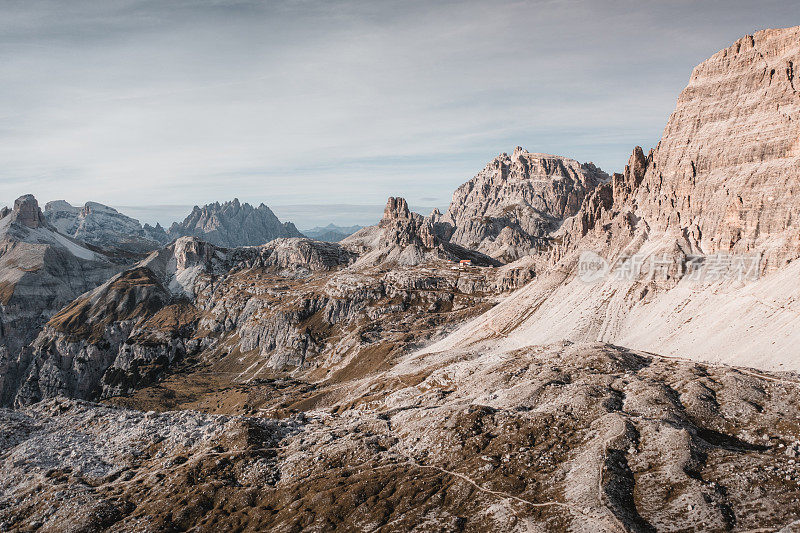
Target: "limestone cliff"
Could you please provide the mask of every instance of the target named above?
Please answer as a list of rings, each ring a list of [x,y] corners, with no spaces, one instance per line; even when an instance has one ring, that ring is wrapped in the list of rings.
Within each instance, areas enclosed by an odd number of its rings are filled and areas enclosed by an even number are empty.
[[[547,252],[547,274],[433,350],[504,336],[503,342],[526,345],[563,340],[599,340],[658,353],[777,369],[800,369],[797,347],[800,342],[798,267],[800,252],[800,149],[800,97],[794,65],[800,60],[800,28],[767,30],[742,38],[695,68],[657,147],[648,153],[637,146],[623,172],[585,196],[578,214],[564,222],[555,235],[561,243]],[[583,253],[588,253],[607,270],[589,281],[581,275]]]
[[[48,202],[45,206],[44,215],[48,222],[60,232],[83,242],[109,250],[145,254],[161,247],[168,239],[164,232],[159,230],[160,226],[153,228],[147,225],[143,227],[138,220],[131,218],[108,206],[95,202],[87,202],[81,207],[73,206],[62,200]]]
[[[551,245],[551,234],[560,227],[563,220],[576,214],[586,196],[596,187],[609,180],[609,176],[590,163],[582,164],[567,158],[545,154],[530,153],[518,146],[511,156],[502,154],[493,160],[479,173],[456,190],[448,210],[440,220],[453,226],[449,241],[482,252],[507,263]]]

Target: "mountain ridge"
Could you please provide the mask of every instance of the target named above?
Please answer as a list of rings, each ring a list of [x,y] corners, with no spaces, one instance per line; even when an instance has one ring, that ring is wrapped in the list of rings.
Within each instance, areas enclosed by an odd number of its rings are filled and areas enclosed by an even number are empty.
[[[248,203],[241,203],[236,199],[221,204],[217,202],[201,207],[195,206],[190,214],[180,223],[176,222],[171,225],[167,233],[171,239],[187,236],[194,236],[205,240],[212,244],[228,247],[245,246],[256,246],[264,244],[275,238],[304,237],[291,222],[282,223],[268,206],[262,203],[256,209]]]

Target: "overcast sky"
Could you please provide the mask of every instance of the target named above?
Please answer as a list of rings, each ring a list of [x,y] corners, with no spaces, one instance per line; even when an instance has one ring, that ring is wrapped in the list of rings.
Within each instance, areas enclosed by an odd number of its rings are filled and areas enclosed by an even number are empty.
[[[233,198],[268,205],[303,228],[318,222],[365,223],[389,195],[403,195],[414,205],[445,207],[454,188],[471,177],[499,152],[511,152],[515,146],[592,161],[609,172],[621,170],[635,144],[650,148],[657,140],[694,65],[744,35],[763,28],[800,25],[800,3],[793,1],[522,1],[446,2],[422,1],[140,1],[134,0],[0,1],[0,201],[7,203],[23,193],[34,193],[41,202],[62,198],[79,205],[89,200],[127,208],[143,221],[170,221],[192,205]],[[370,206],[362,217],[352,204]]]

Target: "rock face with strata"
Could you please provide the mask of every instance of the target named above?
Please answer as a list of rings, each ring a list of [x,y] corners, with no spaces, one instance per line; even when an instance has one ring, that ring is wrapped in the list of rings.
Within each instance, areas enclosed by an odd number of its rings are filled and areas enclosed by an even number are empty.
[[[59,396],[86,398],[100,396],[106,391],[124,390],[152,381],[170,364],[186,353],[185,336],[192,332],[198,315],[192,303],[197,292],[207,289],[210,278],[223,272],[227,266],[225,254],[212,245],[190,238],[183,238],[154,253],[139,264],[112,277],[98,287],[78,297],[52,317],[29,349],[22,351],[14,363],[18,370],[16,382],[7,384],[7,397],[13,398],[13,404],[29,404],[44,398]],[[126,376],[131,369],[136,379]]]
[[[88,202],[82,207],[75,207],[63,200],[48,202],[45,206],[44,215],[48,222],[63,234],[92,245],[111,250],[136,253],[148,253],[159,248],[169,239],[160,227],[142,226],[138,221],[119,212],[115,209],[96,202]]]
[[[500,266],[501,262],[480,252],[463,247],[449,241],[452,230],[450,224],[441,222],[443,216],[436,210],[428,217],[412,212],[404,198],[390,197],[387,202],[383,216],[378,225],[365,228],[342,240],[340,245],[360,255],[359,264],[378,264],[412,266],[444,259],[453,262],[468,260],[477,266]]]
[[[359,375],[380,367],[393,354],[400,355],[416,341],[410,332],[442,333],[444,327],[488,308],[484,293],[489,292],[492,272],[453,272],[443,260],[424,269],[413,267],[388,269],[357,264],[357,255],[337,244],[301,239],[277,239],[261,247],[225,249],[185,236],[73,301],[50,319],[43,331],[16,362],[19,371],[12,403],[23,406],[50,397],[106,398],[135,391],[154,382],[177,363],[191,356],[216,370],[248,381],[283,372],[303,376],[316,373]],[[376,360],[369,360],[369,353],[384,354]]]
[[[581,164],[571,159],[545,154],[529,153],[518,146],[511,156],[502,154],[489,163],[481,172],[456,190],[449,208],[441,220],[453,226],[449,241],[481,252],[508,263],[550,245],[550,235],[559,228],[563,220],[576,214],[586,196],[596,187],[610,178],[591,163]]]
[[[230,202],[209,204],[202,207],[195,206],[192,212],[180,223],[173,223],[168,232],[169,238],[174,239],[184,236],[193,236],[221,247],[258,246],[277,238],[304,237],[291,222],[282,223],[264,203],[255,208],[247,203],[241,204],[237,198]]]
[[[799,185],[794,67],[800,29],[758,32],[698,66],[655,150],[634,149],[624,172],[609,178],[590,166],[520,150],[496,160],[459,191],[448,213],[414,214],[402,198],[390,198],[381,222],[335,244],[285,237],[261,246],[228,249],[191,237],[182,238],[63,307],[17,358],[11,399],[19,410],[0,409],[0,529],[138,530],[243,529],[257,530],[646,531],[793,530],[800,520],[800,382],[798,372],[800,277],[794,192]],[[764,260],[759,280],[692,280],[690,264],[708,265],[719,252],[756,255]],[[30,242],[51,239],[30,200],[24,200],[0,222]],[[462,252],[486,258],[480,251],[516,261],[493,269],[448,264]],[[139,409],[134,411],[52,398],[66,394]],[[607,272],[588,280],[581,268],[584,252]],[[638,256],[648,269],[631,269]],[[667,261],[657,271],[648,260]]]
[[[386,244],[394,244],[404,247],[414,244],[426,248],[434,248],[437,244],[431,221],[426,219],[420,215],[409,210],[406,200],[402,198],[390,197],[387,202],[384,214],[378,226],[384,230],[383,238]]]
[[[38,203],[33,195],[28,194],[20,197],[15,201],[13,209],[11,213],[11,223],[20,225],[32,229],[36,229],[45,224],[44,218],[41,211],[38,206]]]
[[[0,403],[10,403],[19,378],[18,356],[52,314],[82,293],[96,286],[123,268],[101,253],[86,248],[80,243],[60,234],[49,224],[39,208],[36,200],[31,194],[20,197],[0,221]]]
[[[718,252],[763,254],[765,270],[778,268],[800,255],[800,182],[800,82],[797,66],[800,61],[800,29],[796,28],[762,31],[740,39],[730,47],[720,51],[695,68],[664,131],[662,139],[648,162],[635,202],[653,230],[688,233],[695,244],[707,254]]]
[[[783,370],[800,370],[797,348],[800,338],[797,308],[800,247],[800,227],[796,214],[800,208],[800,96],[796,91],[795,65],[800,56],[799,27],[780,30],[767,30],[745,37],[695,68],[657,147],[647,153],[637,146],[623,171],[585,197],[581,209],[555,233],[561,244],[548,251],[549,265],[538,272],[549,272],[514,296],[434,349],[446,349],[496,338],[499,331],[506,342],[525,345],[564,340],[598,340],[669,355]],[[606,263],[607,273],[589,283],[580,275],[583,253],[597,254]]]

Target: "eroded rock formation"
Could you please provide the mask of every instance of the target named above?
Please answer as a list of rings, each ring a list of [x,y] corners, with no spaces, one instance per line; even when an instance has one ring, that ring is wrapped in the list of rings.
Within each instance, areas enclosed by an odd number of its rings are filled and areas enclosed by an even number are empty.
[[[237,198],[230,202],[209,204],[202,207],[195,206],[192,212],[180,223],[173,223],[168,232],[169,238],[174,239],[184,236],[193,236],[221,247],[258,246],[277,238],[298,237],[303,236],[291,222],[282,223],[266,205],[262,204],[255,208],[247,203],[241,204]]]
[[[141,225],[139,221],[123,214],[112,208],[96,202],[88,202],[82,207],[75,207],[62,200],[48,202],[45,206],[44,215],[48,222],[60,232],[83,242],[109,250],[117,250],[141,254],[150,252],[161,247],[168,239],[162,228]]]
[[[591,163],[581,164],[573,160],[553,155],[530,153],[518,146],[511,156],[502,154],[489,163],[481,172],[456,190],[448,210],[440,219],[453,227],[449,241],[481,252],[508,263],[526,255],[533,254],[550,245],[550,237],[560,226],[563,221],[577,213],[585,197],[596,187],[610,178]]]

